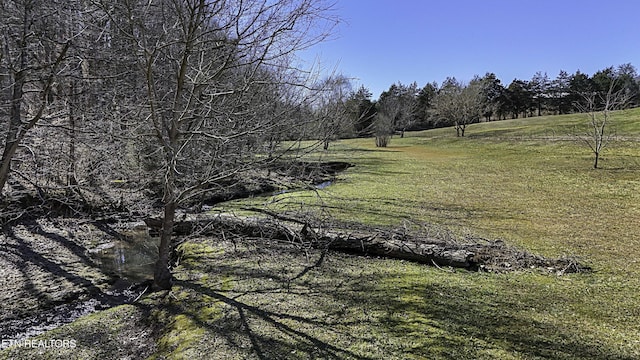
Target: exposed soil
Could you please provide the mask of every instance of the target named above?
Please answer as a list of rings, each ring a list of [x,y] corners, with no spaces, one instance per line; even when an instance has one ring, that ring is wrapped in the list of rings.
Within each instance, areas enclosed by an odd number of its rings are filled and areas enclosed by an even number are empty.
[[[92,249],[116,240],[123,240],[122,236],[107,224],[86,219],[44,219],[30,220],[8,228],[0,236],[0,304],[0,339],[15,340],[35,335],[72,321],[79,317],[92,312],[128,302],[136,298],[143,289],[104,271],[89,253],[88,249]]]
[[[203,202],[204,205],[211,206],[222,202],[277,192],[283,192],[298,188],[302,188],[310,186],[315,186],[335,180],[337,174],[355,165],[345,162],[332,161],[319,163],[315,162],[297,162],[277,163],[272,165],[269,171],[257,172],[251,176],[245,176],[241,179],[231,178],[227,179],[223,185],[223,191],[213,187],[205,196]]]

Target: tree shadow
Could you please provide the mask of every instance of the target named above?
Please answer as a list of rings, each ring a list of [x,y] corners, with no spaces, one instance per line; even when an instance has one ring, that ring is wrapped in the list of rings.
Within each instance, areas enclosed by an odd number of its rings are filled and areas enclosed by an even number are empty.
[[[84,245],[71,234],[64,236],[46,229],[37,220],[25,220],[18,226],[6,227],[3,232],[4,239],[0,252],[0,265],[12,275],[4,279],[4,299],[9,301],[8,306],[3,306],[1,311],[0,338],[12,339],[32,336],[47,330],[72,321],[82,315],[128,302],[135,295],[128,289],[132,284],[118,279],[107,272],[89,255]],[[58,223],[55,228],[61,228]]]
[[[394,146],[389,146],[391,147],[383,148],[378,148],[380,147],[375,148],[353,147],[349,147],[341,148],[340,147],[339,152],[350,153],[375,153],[396,152],[401,152],[398,150],[392,150]],[[372,138],[372,140],[371,138],[372,144],[375,140]]]
[[[385,223],[401,223],[402,221],[416,219],[416,213],[427,212],[432,219],[438,219],[438,223],[449,224],[460,224],[460,221],[466,221],[470,219],[481,218],[489,215],[496,217],[495,213],[487,214],[489,213],[486,209],[475,207],[458,205],[451,203],[438,203],[404,199],[400,197],[385,196],[371,197],[364,199],[356,197],[345,197],[331,196],[331,202],[319,204],[306,204],[307,208],[316,208],[320,211],[337,211],[343,214],[352,214],[347,217],[354,219],[361,219],[363,216],[384,219]]]
[[[367,302],[378,306],[378,310],[383,310],[388,313],[379,323],[386,328],[389,333],[404,333],[407,337],[422,336],[431,336],[431,340],[420,342],[407,351],[409,355],[429,357],[436,356],[454,359],[462,357],[479,358],[486,356],[485,350],[494,350],[497,343],[503,349],[513,353],[521,354],[528,358],[569,359],[619,359],[630,360],[634,357],[621,354],[598,341],[585,341],[584,336],[574,329],[560,327],[553,323],[535,319],[518,308],[529,301],[526,297],[516,295],[512,298],[503,298],[492,292],[455,285],[439,283],[440,284],[420,284],[410,288],[397,288],[400,292],[409,290],[406,299],[384,291],[376,290],[376,286],[365,285],[354,293],[365,295],[358,297],[351,294],[346,298],[342,292],[333,294],[344,301],[353,304]],[[467,353],[473,338],[478,342],[476,353]],[[393,281],[388,279],[381,282]]]
[[[252,346],[252,350],[259,359],[282,359],[290,357],[292,353],[298,351],[321,358],[330,359],[341,359],[345,358],[360,359],[371,359],[370,357],[360,356],[348,350],[332,344],[302,330],[297,329],[295,324],[301,324],[318,328],[325,328],[333,325],[321,320],[280,312],[272,311],[240,301],[204,286],[190,282],[179,282],[176,284],[208,296],[229,306],[237,312],[240,327],[226,327],[221,334],[219,326],[213,326],[205,322],[199,321],[197,317],[192,318],[202,326],[214,331],[218,334],[225,337],[233,343],[231,333],[241,331],[249,339]],[[253,327],[263,327],[266,325],[281,334],[266,334],[262,331],[256,331]],[[258,321],[266,324],[254,325]],[[285,341],[286,337],[294,341]]]
[[[522,294],[506,289],[498,294],[477,286],[468,287],[444,281],[425,281],[416,276],[398,281],[404,275],[396,270],[386,271],[385,261],[398,261],[360,258],[329,252],[326,256],[330,259],[300,269],[290,269],[289,276],[256,264],[255,253],[248,251],[230,256],[247,260],[226,264],[227,259],[207,259],[206,269],[198,268],[194,270],[236,278],[238,282],[251,282],[250,288],[225,289],[216,283],[182,280],[175,283],[180,287],[226,305],[228,310],[223,317],[214,321],[205,321],[198,316],[199,306],[195,299],[191,304],[174,303],[170,309],[173,315],[186,315],[213,334],[214,339],[224,337],[231,344],[250,348],[246,354],[262,359],[300,358],[291,354],[297,350],[313,358],[362,359],[385,357],[404,358],[412,357],[453,359],[486,357],[496,350],[531,358],[577,359],[575,358],[632,360],[604,343],[582,335],[576,328],[560,327],[555,323],[532,315],[528,308],[536,294]],[[361,344],[380,339],[370,337],[363,328],[378,333],[394,346],[379,347],[384,354],[374,352],[364,353],[349,348],[348,343]],[[373,271],[361,271],[362,263],[382,269]],[[308,304],[308,312],[300,309]],[[479,276],[456,274],[452,276]]]

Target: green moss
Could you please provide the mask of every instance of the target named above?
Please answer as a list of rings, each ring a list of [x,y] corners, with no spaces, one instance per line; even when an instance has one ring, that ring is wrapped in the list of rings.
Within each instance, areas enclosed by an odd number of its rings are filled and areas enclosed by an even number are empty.
[[[204,265],[203,260],[205,258],[223,254],[223,250],[201,242],[192,241],[188,241],[179,245],[177,249],[178,253],[180,254],[179,263],[185,266],[192,267],[201,267]]]
[[[202,354],[207,352],[208,346],[206,342],[210,327],[220,320],[223,314],[221,302],[208,295],[180,285],[174,285],[171,290],[165,297],[161,298],[152,311],[152,317],[154,321],[162,325],[162,330],[157,340],[158,350],[151,359],[162,359],[166,358],[173,359],[202,358]]]
[[[209,244],[206,244],[202,242],[191,241],[187,241],[179,245],[177,250],[182,254],[184,258],[191,258],[211,256],[220,255],[224,250],[214,247]]]
[[[158,344],[160,351],[161,357],[151,357],[151,359],[158,358],[186,359],[191,357],[190,353],[194,348],[202,339],[205,331],[190,317],[183,314],[173,317],[172,322],[168,325],[168,329],[163,336],[159,339]]]

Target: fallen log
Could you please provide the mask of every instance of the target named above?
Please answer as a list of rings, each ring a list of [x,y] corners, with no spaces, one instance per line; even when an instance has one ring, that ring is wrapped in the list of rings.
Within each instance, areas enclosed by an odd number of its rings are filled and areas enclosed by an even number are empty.
[[[477,266],[473,259],[475,253],[437,240],[416,242],[415,239],[394,239],[384,232],[360,232],[346,230],[338,231],[322,231],[302,224],[253,218],[244,218],[220,215],[203,219],[187,219],[176,222],[174,226],[174,235],[189,235],[195,233],[202,235],[216,235],[223,231],[240,233],[245,236],[303,242],[308,242],[312,247],[345,252],[386,257],[442,266],[448,266],[471,269]],[[153,231],[159,232],[162,222],[158,219],[145,219],[145,223]]]
[[[403,238],[399,239],[389,238],[388,234],[382,233],[358,233],[331,232],[320,235],[317,244],[330,250],[386,257],[428,264],[432,265],[447,266],[470,269],[478,267],[473,259],[475,254],[470,251],[437,241],[428,242],[423,239],[419,242],[414,239]]]
[[[186,218],[175,223],[174,230],[175,235],[193,235],[214,236],[234,234],[255,238],[281,240],[305,244],[311,247],[320,249],[391,258],[439,266],[446,266],[476,271],[508,271],[520,269],[541,268],[550,272],[563,273],[589,271],[588,267],[580,264],[574,259],[567,258],[549,259],[508,246],[500,241],[479,241],[471,243],[461,243],[416,235],[402,234],[387,230],[368,231],[345,229],[334,229],[328,231],[312,227],[302,221],[281,216],[277,218],[251,217],[240,217],[223,214],[201,218]],[[144,219],[151,232],[159,231],[162,221],[158,219]]]

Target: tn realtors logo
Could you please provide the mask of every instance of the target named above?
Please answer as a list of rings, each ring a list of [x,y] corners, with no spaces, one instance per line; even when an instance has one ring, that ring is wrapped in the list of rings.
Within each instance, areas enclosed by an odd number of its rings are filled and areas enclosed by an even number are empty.
[[[0,349],[8,348],[13,346],[29,348],[43,348],[47,349],[62,348],[76,348],[76,341],[73,339],[56,339],[40,340],[32,339],[14,340],[2,339],[0,342]]]

